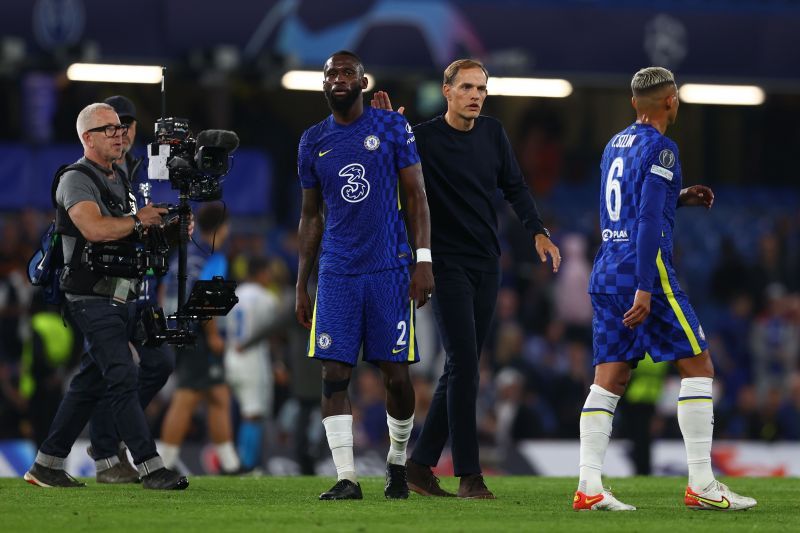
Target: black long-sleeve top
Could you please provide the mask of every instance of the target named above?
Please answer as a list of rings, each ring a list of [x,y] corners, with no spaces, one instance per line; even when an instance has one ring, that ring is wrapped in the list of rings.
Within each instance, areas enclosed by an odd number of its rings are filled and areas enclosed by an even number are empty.
[[[423,170],[431,218],[431,247],[434,261],[453,260],[469,268],[494,273],[499,269],[500,248],[497,234],[497,216],[494,200],[498,187],[511,205],[524,226],[533,235],[544,232],[542,220],[524,179],[503,126],[497,119],[479,115],[470,131],[463,131],[450,127],[442,115],[415,127],[414,132]]]

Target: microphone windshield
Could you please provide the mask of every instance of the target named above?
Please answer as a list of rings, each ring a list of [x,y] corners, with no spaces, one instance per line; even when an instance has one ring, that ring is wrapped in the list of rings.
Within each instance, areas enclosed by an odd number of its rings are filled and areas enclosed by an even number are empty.
[[[239,137],[235,132],[227,130],[218,130],[212,129],[202,131],[197,135],[196,142],[197,147],[209,146],[220,147],[231,153],[235,151],[239,145]]]

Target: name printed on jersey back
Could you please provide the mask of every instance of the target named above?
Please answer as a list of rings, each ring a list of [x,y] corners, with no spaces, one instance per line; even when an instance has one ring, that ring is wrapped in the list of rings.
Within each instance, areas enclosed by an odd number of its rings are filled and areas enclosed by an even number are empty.
[[[619,148],[630,148],[635,141],[637,135],[633,134],[617,134],[614,138],[611,144],[612,147]]]
[[[643,283],[657,293],[678,290],[679,284],[672,265],[672,235],[676,207],[682,181],[680,164],[676,145],[650,124],[635,123],[611,137],[603,152],[600,168],[599,213],[602,244],[595,259],[590,282],[590,292],[610,294],[633,294],[641,284],[637,273],[640,266],[637,259],[640,223],[646,190],[649,198],[658,190],[664,195],[663,207],[657,218],[660,222],[661,235],[658,244],[661,262],[652,280]],[[654,255],[651,264],[657,263]],[[650,269],[645,275],[650,276]]]

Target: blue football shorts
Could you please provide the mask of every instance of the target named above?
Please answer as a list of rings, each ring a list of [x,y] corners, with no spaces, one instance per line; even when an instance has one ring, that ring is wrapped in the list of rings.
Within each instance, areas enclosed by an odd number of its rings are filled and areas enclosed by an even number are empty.
[[[643,324],[631,330],[623,324],[624,314],[633,306],[634,294],[591,294],[593,310],[593,365],[610,362],[631,362],[635,364],[649,354],[654,362],[673,361],[698,355],[708,348],[703,330],[686,294],[682,291],[672,293],[651,295],[651,312]]]
[[[308,357],[325,360],[339,361],[353,366],[357,364],[359,353],[363,346],[363,360],[374,363],[382,361],[413,363],[420,360],[415,338],[414,303],[408,296],[410,280],[407,267],[397,269],[358,275],[320,274],[318,285],[308,349]]]

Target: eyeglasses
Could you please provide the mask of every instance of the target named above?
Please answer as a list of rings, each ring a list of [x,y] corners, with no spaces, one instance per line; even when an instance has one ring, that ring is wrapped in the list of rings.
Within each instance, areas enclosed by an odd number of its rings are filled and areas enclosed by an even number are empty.
[[[128,131],[130,126],[127,124],[120,124],[116,125],[110,124],[108,125],[100,126],[86,130],[88,132],[103,132],[107,138],[111,138],[116,136],[118,131],[123,135],[126,135]]]

